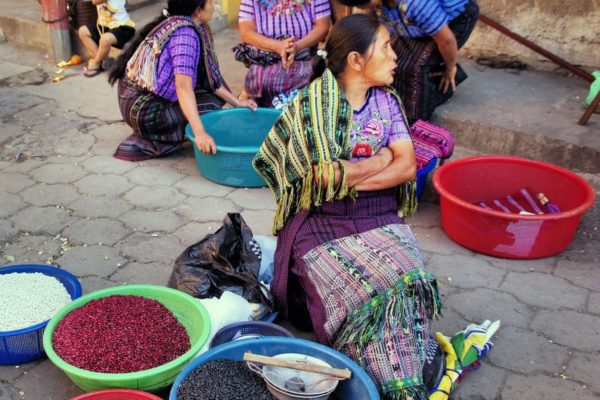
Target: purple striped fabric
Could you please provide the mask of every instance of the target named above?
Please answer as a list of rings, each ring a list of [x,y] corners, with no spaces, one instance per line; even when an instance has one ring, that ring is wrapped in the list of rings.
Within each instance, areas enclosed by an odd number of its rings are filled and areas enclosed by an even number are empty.
[[[158,64],[157,75],[157,86],[154,93],[159,96],[169,101],[176,102],[177,98],[175,84],[175,74],[182,74],[192,77],[192,87],[196,87],[197,75],[197,70],[201,48],[201,44],[198,35],[194,29],[186,26],[178,29],[172,36],[160,56]]]
[[[288,283],[290,270],[295,274],[302,274],[302,256],[321,244],[335,239],[353,234],[365,232],[384,225],[403,223],[403,219],[398,216],[394,188],[383,191],[369,192],[360,192],[356,200],[348,199],[329,202],[308,212],[301,212],[290,218],[283,229],[279,232],[277,246],[275,254],[275,267],[274,278],[271,284],[271,290],[284,311],[288,313]],[[327,317],[322,303],[313,303],[310,312],[312,320],[317,322],[314,327],[316,337],[319,342],[331,345],[323,325]],[[309,280],[303,280],[304,292],[316,294],[316,290]]]
[[[422,378],[423,348],[429,336],[429,319],[437,313],[434,309],[440,306],[436,281],[423,270],[424,261],[418,243],[408,227],[398,215],[394,189],[372,192],[360,192],[356,200],[348,198],[329,202],[291,217],[279,234],[275,257],[275,269],[271,289],[281,307],[291,319],[302,313],[294,299],[304,298],[317,340],[349,356],[363,368],[385,394],[383,398],[404,398],[407,393],[418,399],[426,399]],[[372,330],[373,334],[362,342],[364,333]],[[375,310],[381,304],[384,309]]]
[[[449,158],[452,155],[455,143],[455,140],[451,132],[443,128],[423,120],[419,120],[411,126],[411,136],[413,141],[417,166],[419,169],[425,166],[434,158],[443,159]]]
[[[331,10],[328,0],[316,0],[312,1],[308,0],[278,0],[273,2],[274,4],[267,6],[256,0],[242,0],[240,4],[239,15],[239,21],[250,21],[254,22],[258,33],[271,38],[276,38],[285,35],[293,36],[297,39],[304,38],[313,28],[316,20],[322,18],[331,16]]]
[[[447,24],[462,13],[468,0],[403,0],[398,2],[397,6],[390,9],[384,6],[381,8],[384,15],[387,20],[395,20],[399,30],[406,36],[412,38],[418,38],[432,36],[438,33],[446,23]]]
[[[118,85],[119,107],[124,120],[133,130],[133,134],[124,140],[119,146],[114,154],[115,158],[132,161],[137,161],[164,156],[180,148],[184,141],[185,129],[187,122],[179,103],[166,100],[150,92],[140,89],[133,83],[125,79],[120,79]],[[215,95],[196,87],[195,91],[198,113],[202,114],[220,109],[224,102]]]
[[[353,149],[352,156],[352,160],[356,160],[373,155],[380,149],[398,140],[410,140],[411,138],[406,122],[405,122],[397,100],[394,95],[379,88],[375,87],[368,90],[366,101],[359,110],[354,110],[353,115],[353,121],[350,134],[350,144]]]
[[[272,103],[273,99],[283,93],[286,95],[295,89],[301,88],[305,86],[309,83],[310,75],[312,68],[310,61],[296,61],[287,69],[283,68],[281,62],[266,66],[254,64],[250,66],[245,78],[244,87],[249,96],[255,99],[263,107],[273,107]]]

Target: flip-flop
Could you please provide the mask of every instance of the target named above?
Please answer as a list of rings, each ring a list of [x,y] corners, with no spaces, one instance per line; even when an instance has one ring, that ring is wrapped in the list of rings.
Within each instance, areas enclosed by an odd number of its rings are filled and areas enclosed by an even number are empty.
[[[87,67],[84,67],[84,76],[90,78],[95,76],[99,74],[104,71],[103,70],[102,67],[99,66],[95,68],[89,68],[89,66],[85,66]]]

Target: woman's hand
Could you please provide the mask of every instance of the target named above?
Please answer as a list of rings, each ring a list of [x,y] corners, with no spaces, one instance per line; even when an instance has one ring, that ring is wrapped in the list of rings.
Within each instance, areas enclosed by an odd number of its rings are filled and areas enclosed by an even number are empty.
[[[296,54],[299,50],[298,49],[297,42],[295,42],[293,46],[289,48],[288,52],[287,53],[287,58],[284,60],[282,60],[282,63],[285,69],[289,69],[291,67],[295,60]]]
[[[280,57],[282,61],[282,64],[285,69],[289,68],[293,62],[295,55],[295,50],[296,46],[294,36],[286,39],[281,40],[279,44],[277,49],[277,53]],[[290,53],[291,55],[291,63],[290,60]]]
[[[252,111],[256,111],[257,107],[257,103],[254,100],[250,99],[246,99],[242,100],[239,100],[237,106],[238,107],[243,107],[251,109]]]
[[[195,143],[197,148],[201,151],[206,154],[216,154],[217,150],[216,144],[213,138],[209,134],[204,131],[197,134],[195,134]]]
[[[450,87],[454,92],[456,89],[456,84],[455,79],[457,71],[456,63],[454,65],[447,67],[443,74],[438,88],[442,93],[446,93]]]
[[[446,66],[446,69],[444,73],[439,73],[442,77],[439,87],[439,90],[445,94],[450,86],[454,91],[456,88],[455,78],[457,70],[456,66],[458,47],[456,37],[447,24],[445,24],[438,33],[432,36],[441,54]]]

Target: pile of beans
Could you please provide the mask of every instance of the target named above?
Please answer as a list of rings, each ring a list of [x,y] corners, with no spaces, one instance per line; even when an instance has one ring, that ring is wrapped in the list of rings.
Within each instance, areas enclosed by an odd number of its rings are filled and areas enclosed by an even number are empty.
[[[185,329],[167,308],[157,301],[143,297],[114,295],[91,301],[67,314],[57,325],[52,337],[53,348],[62,359],[72,365],[90,371],[109,373],[123,373],[140,371],[160,366],[182,355],[190,349],[189,337]]]
[[[72,301],[71,297],[61,282],[55,278],[41,273],[16,273],[0,274],[0,331],[10,331],[27,328],[51,319],[59,310]]]
[[[195,400],[199,399],[206,400],[277,400],[268,390],[262,378],[250,370],[243,361],[221,360],[213,360],[199,366],[189,373],[177,389],[177,400]]]

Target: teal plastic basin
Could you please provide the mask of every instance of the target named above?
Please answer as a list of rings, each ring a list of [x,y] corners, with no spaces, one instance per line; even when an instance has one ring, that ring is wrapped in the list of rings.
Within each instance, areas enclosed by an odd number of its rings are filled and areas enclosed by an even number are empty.
[[[233,108],[206,113],[200,117],[206,130],[214,139],[217,145],[217,154],[206,155],[197,149],[194,142],[194,135],[189,125],[186,126],[186,136],[194,145],[194,150],[197,168],[201,175],[210,180],[223,185],[237,187],[262,187],[266,185],[262,177],[256,173],[251,164],[252,160],[259,149],[264,139],[280,114],[279,110],[260,108],[255,111],[244,108]]]

